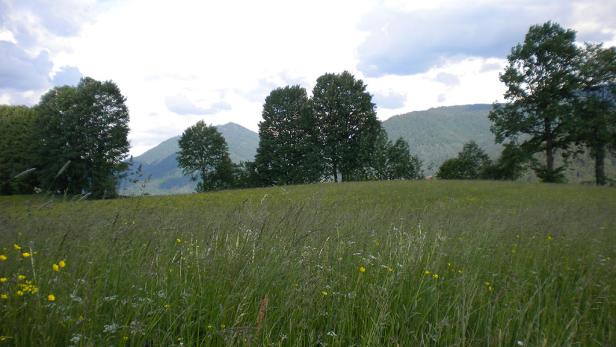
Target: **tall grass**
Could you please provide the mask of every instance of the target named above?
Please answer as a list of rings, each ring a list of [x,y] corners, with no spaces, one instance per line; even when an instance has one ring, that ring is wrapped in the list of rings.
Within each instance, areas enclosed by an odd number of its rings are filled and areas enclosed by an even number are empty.
[[[383,182],[311,185],[163,197],[132,198],[107,201],[57,201],[50,204],[31,196],[0,198],[0,252],[9,259],[0,262],[0,277],[8,278],[0,288],[9,297],[0,301],[0,345],[33,346],[84,346],[117,345],[135,346],[288,345],[370,346],[383,345],[522,345],[526,346],[616,345],[616,190],[577,186],[482,182]],[[28,279],[39,292],[15,295]],[[67,265],[55,272],[52,265],[64,259]],[[25,249],[32,257],[23,258]]]

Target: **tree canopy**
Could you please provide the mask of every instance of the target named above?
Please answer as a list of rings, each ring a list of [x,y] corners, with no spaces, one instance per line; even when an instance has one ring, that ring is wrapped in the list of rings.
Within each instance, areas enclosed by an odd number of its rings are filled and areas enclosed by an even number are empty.
[[[36,154],[37,150],[38,135],[36,130],[37,114],[34,109],[24,106],[10,106],[0,105],[0,194],[19,194],[32,193],[38,184],[38,174],[36,171],[37,158]]]
[[[262,113],[263,121],[259,123],[259,144],[255,160],[256,169],[263,185],[290,184],[308,183],[318,181],[322,175],[320,156],[315,121],[309,100],[305,89],[299,86],[286,86],[288,87],[274,89],[265,100]]]
[[[109,81],[101,82],[87,77],[82,79],[76,87],[66,86],[54,88],[42,96],[40,103],[36,107],[38,136],[40,140],[38,150],[41,183],[45,189],[66,192],[70,194],[91,193],[94,198],[110,197],[116,194],[117,179],[120,172],[126,169],[124,161],[127,157],[129,146],[127,138],[129,115],[126,100],[115,83]],[[62,175],[56,175],[62,169]]]
[[[357,170],[361,171],[364,166],[369,165],[371,151],[374,147],[381,126],[376,117],[375,106],[370,95],[366,90],[366,86],[361,80],[357,80],[351,73],[345,71],[340,74],[327,73],[319,77],[313,91],[312,103],[314,114],[319,132],[319,142],[325,168],[337,183],[340,174],[340,180],[354,176]]]
[[[437,177],[443,179],[477,179],[482,178],[482,174],[486,167],[491,164],[491,162],[488,156],[474,141],[471,141],[466,144],[456,158],[448,159],[442,164],[437,173]]]
[[[520,139],[522,148],[529,153],[545,152],[546,164],[534,168],[537,174],[543,181],[554,182],[562,180],[561,168],[556,168],[554,158],[556,149],[566,149],[570,143],[567,132],[567,123],[574,115],[574,93],[578,87],[575,75],[579,51],[575,44],[575,32],[563,28],[556,23],[548,22],[542,25],[531,26],[523,43],[513,47],[508,57],[508,65],[499,78],[507,87],[505,95],[506,103],[502,105],[496,104],[489,117],[493,123],[492,130],[495,134],[497,142]]]
[[[214,126],[209,126],[203,121],[199,121],[194,125],[186,129],[181,136],[179,142],[180,149],[177,156],[178,165],[186,175],[190,175],[192,179],[199,180],[196,190],[202,192],[230,187],[233,176],[233,168],[232,163],[229,157],[227,144],[224,138]]]
[[[607,180],[605,173],[605,159],[607,151],[616,149],[616,47],[604,48],[600,45],[587,44],[582,52],[579,73],[580,87],[576,94],[576,116],[570,124],[568,128],[571,140],[578,145],[588,148],[595,162],[595,176],[597,185],[605,185]]]

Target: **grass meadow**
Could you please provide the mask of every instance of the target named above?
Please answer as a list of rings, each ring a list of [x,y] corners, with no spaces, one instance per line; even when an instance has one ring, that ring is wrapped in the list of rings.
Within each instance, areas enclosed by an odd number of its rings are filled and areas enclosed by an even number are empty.
[[[612,346],[616,345],[616,189],[587,186],[486,182],[394,181],[380,182],[306,185],[174,196],[129,198],[103,201],[79,201],[38,196],[0,197],[0,346],[416,346]]]

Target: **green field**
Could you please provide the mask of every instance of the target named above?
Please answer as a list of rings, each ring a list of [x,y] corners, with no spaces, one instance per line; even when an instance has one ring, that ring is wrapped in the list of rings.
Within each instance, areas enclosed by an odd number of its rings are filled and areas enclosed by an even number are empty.
[[[60,198],[21,196],[0,198],[0,254],[7,258],[0,262],[0,295],[0,346],[210,346],[214,345],[371,346],[455,345],[460,346],[599,346],[616,345],[616,189],[587,186],[484,182],[397,181],[387,182],[307,185],[176,196],[132,198],[103,201],[64,201]],[[67,266],[53,269],[63,259]]]

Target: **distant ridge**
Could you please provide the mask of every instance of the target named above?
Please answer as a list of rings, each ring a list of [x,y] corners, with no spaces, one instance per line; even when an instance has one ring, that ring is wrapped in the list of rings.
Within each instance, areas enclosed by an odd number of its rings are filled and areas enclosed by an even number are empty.
[[[151,178],[145,187],[145,192],[152,194],[166,194],[185,193],[194,191],[196,184],[182,174],[181,170],[177,166],[176,154],[179,149],[178,143],[180,136],[176,136],[163,141],[158,145],[139,156],[133,158],[134,163],[133,168],[142,165],[143,176]],[[258,134],[235,123],[227,123],[227,124],[216,126],[225,139],[229,147],[229,153],[232,161],[236,163],[243,161],[253,160],[258,146]],[[126,194],[135,193],[137,188],[132,185],[124,183],[121,189],[122,193]]]
[[[383,125],[391,141],[401,137],[408,142],[412,152],[416,154],[423,160],[425,173],[432,174],[447,159],[456,156],[466,142],[473,140],[491,156],[497,156],[501,149],[500,145],[495,144],[494,137],[490,130],[491,123],[487,117],[492,108],[492,104],[472,104],[468,105],[438,107],[422,111],[416,111],[392,117],[384,121]]]

